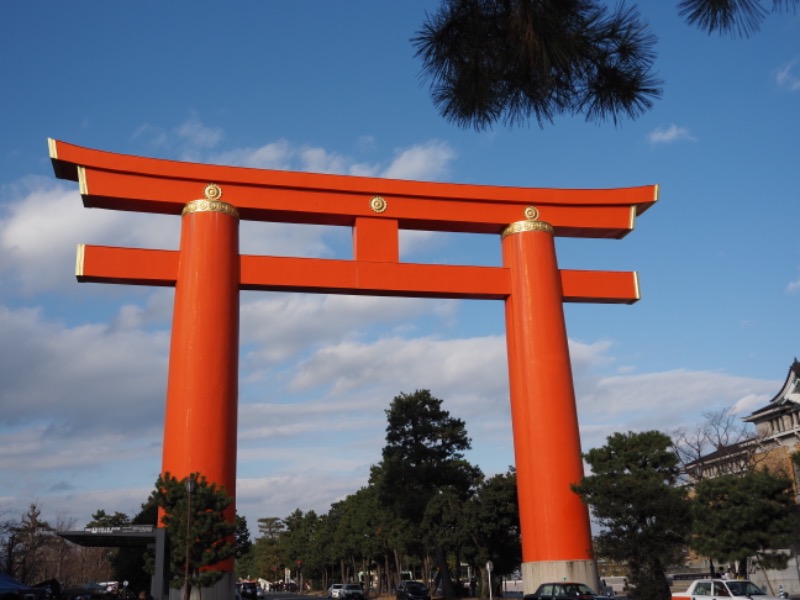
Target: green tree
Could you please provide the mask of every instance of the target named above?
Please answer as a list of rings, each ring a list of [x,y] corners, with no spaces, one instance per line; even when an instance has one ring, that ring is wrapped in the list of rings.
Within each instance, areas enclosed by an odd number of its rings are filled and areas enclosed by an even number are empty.
[[[328,523],[330,529],[326,537],[330,540],[332,553],[328,556],[339,572],[338,580],[345,582],[354,580],[357,575],[359,561],[365,533],[362,522],[363,513],[360,511],[364,504],[363,490],[349,496],[331,506]]]
[[[521,544],[518,501],[515,470],[511,467],[506,474],[499,474],[487,479],[479,488],[466,507],[466,521],[467,533],[472,543],[470,547],[464,549],[463,558],[469,562],[475,571],[482,574],[481,597],[488,596],[488,575],[485,568],[486,561],[491,560],[494,568],[493,573],[498,576],[497,581],[504,575],[510,574],[521,564]]]
[[[250,569],[245,575],[255,575],[264,577],[275,581],[278,577],[278,570],[286,564],[286,559],[280,544],[280,538],[285,530],[285,525],[282,519],[277,517],[258,518],[257,524],[260,536],[256,538],[252,552],[253,556]]]
[[[284,522],[281,518],[275,517],[266,517],[264,518],[258,518],[257,525],[261,536],[268,539],[276,539],[285,531],[286,527]]]
[[[346,552],[344,545],[346,534],[342,534],[344,515],[346,511],[345,500],[332,504],[328,512],[322,519],[318,538],[322,548],[322,560],[325,566],[325,572],[330,575],[330,581],[345,581],[344,559]],[[324,586],[329,582],[325,581]],[[337,568],[339,573],[337,578]]]
[[[349,559],[349,565],[354,575],[360,571],[366,574],[376,573],[379,582],[383,581],[382,575],[391,573],[392,555],[407,556],[407,545],[400,539],[392,535],[396,526],[396,518],[379,503],[376,486],[370,485],[347,497],[341,504],[336,537],[340,542],[338,546]],[[392,548],[390,539],[396,543]]]
[[[719,560],[739,564],[739,574],[746,576],[748,557],[754,557],[763,568],[785,568],[787,556],[774,550],[792,547],[797,535],[800,515],[794,497],[791,480],[782,475],[772,473],[764,468],[739,475],[725,475],[711,479],[705,479],[696,484],[693,502],[694,525],[691,546],[703,555]]]
[[[428,502],[422,522],[421,535],[426,547],[432,551],[438,571],[436,579],[445,595],[456,594],[451,582],[454,578],[449,569],[450,564],[456,565],[460,564],[464,549],[469,540],[466,525],[466,511],[467,501],[463,494],[452,486],[447,486],[437,490],[436,494]],[[459,574],[455,572],[456,580]]]
[[[622,116],[635,118],[648,110],[660,95],[662,82],[652,73],[656,39],[635,8],[620,2],[612,11],[601,0],[442,0],[439,10],[428,17],[412,41],[423,64],[423,72],[429,79],[433,101],[443,116],[455,124],[480,130],[499,121],[517,125],[534,117],[540,126],[561,114],[583,114],[587,120],[600,121],[609,118],[616,123]],[[757,31],[767,13],[797,8],[799,0],[679,0],[678,10],[688,23],[707,31],[747,36]]]
[[[235,520],[235,543],[236,549],[235,553],[236,559],[236,573],[241,578],[245,577],[250,578],[253,568],[253,546],[246,518],[237,514]]]
[[[225,573],[212,567],[235,556],[234,536],[236,525],[225,518],[232,501],[231,497],[214,483],[209,483],[204,476],[194,473],[180,482],[169,473],[164,473],[156,482],[155,499],[163,513],[162,520],[170,546],[169,564],[172,575],[171,586],[175,588],[184,587],[185,599],[189,598],[192,586],[207,587],[220,580]],[[189,493],[187,480],[194,482],[194,489]]]
[[[32,585],[44,578],[42,571],[43,554],[52,539],[52,528],[49,523],[41,518],[41,510],[37,503],[31,503],[27,512],[22,515],[20,521],[11,527],[11,535],[14,543],[9,545],[12,549],[9,553],[11,558],[10,563],[12,569],[8,572],[25,584]]]
[[[113,515],[107,514],[105,510],[99,509],[91,516],[91,521],[87,523],[86,527],[118,527],[125,526],[130,524],[130,519],[127,514],[116,511]]]
[[[640,433],[616,433],[608,437],[606,445],[589,451],[583,456],[591,468],[592,475],[585,477],[573,488],[589,507],[601,530],[596,539],[598,553],[614,561],[626,563],[630,570],[630,579],[637,589],[637,597],[646,600],[665,600],[671,597],[665,574],[667,567],[678,562],[686,545],[691,525],[691,511],[686,488],[675,486],[679,475],[678,459],[672,450],[670,437],[654,430]]]
[[[238,558],[245,556],[252,550],[252,543],[246,518],[243,517],[237,514],[235,518],[235,534],[236,556]]]
[[[451,416],[442,406],[442,400],[432,396],[429,390],[419,390],[411,394],[402,393],[394,398],[387,411],[386,444],[383,449],[381,462],[372,468],[371,481],[376,487],[380,504],[397,515],[412,532],[415,524],[425,523],[426,531],[420,532],[431,545],[441,578],[442,589],[447,599],[454,596],[447,563],[445,542],[449,533],[445,525],[429,517],[432,511],[441,513],[444,508],[439,499],[432,505],[432,500],[446,491],[448,498],[457,498],[461,503],[466,502],[482,479],[481,471],[464,459],[464,453],[471,445],[463,420]]]
[[[14,557],[16,542],[13,532],[16,522],[12,519],[3,519],[0,523],[0,572],[5,572],[14,577]]]
[[[317,553],[317,535],[320,524],[319,518],[314,511],[303,513],[300,509],[296,509],[292,514],[283,519],[286,529],[281,538],[281,545],[289,567],[296,575],[298,585],[302,585],[304,579],[314,574],[319,567],[320,563]]]

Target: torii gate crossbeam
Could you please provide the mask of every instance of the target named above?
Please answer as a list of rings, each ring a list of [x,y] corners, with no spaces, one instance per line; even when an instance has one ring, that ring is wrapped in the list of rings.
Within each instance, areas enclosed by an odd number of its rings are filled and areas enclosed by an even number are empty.
[[[235,496],[239,289],[446,298],[505,300],[510,394],[522,536],[524,589],[529,594],[541,581],[569,579],[598,584],[587,509],[569,487],[583,476],[578,424],[562,302],[632,303],[640,299],[636,273],[558,269],[554,236],[621,238],[633,229],[635,218],[657,201],[658,186],[597,190],[523,188],[420,182],[205,165],[116,154],[49,140],[50,154],[56,177],[77,181],[87,207],[182,215],[181,243],[178,251],[79,246],[76,274],[80,281],[176,286],[167,393],[162,470],[180,478],[199,471]],[[353,229],[353,260],[239,255],[238,228],[239,219],[347,226]],[[398,233],[402,229],[495,234],[502,240],[503,267],[488,267],[400,263]]]

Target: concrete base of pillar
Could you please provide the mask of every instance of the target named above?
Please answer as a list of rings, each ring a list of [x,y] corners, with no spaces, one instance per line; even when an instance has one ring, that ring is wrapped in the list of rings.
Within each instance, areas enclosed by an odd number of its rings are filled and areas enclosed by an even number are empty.
[[[522,563],[523,594],[533,594],[541,583],[556,582],[566,581],[584,583],[593,589],[596,593],[600,593],[597,568],[595,560],[578,560],[574,561],[547,561]]]
[[[200,588],[193,587],[191,591],[190,600],[232,600],[234,597],[234,591],[235,583],[234,574],[229,572],[224,575],[222,579],[214,584],[213,586]],[[178,589],[170,588],[169,593],[169,600],[183,600],[184,592],[183,588]]]

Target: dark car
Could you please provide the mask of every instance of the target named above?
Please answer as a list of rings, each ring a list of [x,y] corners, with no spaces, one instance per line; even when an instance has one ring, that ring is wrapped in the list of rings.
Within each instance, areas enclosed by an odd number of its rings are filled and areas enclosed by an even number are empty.
[[[339,598],[343,600],[364,600],[364,595],[363,590],[360,584],[352,583],[348,583],[343,585],[341,589],[339,594]]]
[[[255,582],[242,582],[237,584],[238,590],[243,600],[256,600],[258,593],[258,584]]]
[[[414,581],[404,581],[397,587],[396,594],[396,600],[430,600],[430,595],[427,587],[423,583]]]
[[[542,583],[534,594],[528,594],[523,597],[523,600],[600,600],[607,598],[606,596],[598,595],[588,586],[582,583],[567,582]]]

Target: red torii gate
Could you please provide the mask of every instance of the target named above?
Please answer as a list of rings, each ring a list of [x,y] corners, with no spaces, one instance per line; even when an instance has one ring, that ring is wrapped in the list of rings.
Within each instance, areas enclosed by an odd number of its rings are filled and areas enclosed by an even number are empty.
[[[239,289],[418,297],[505,300],[511,408],[522,537],[524,589],[529,594],[541,581],[569,579],[598,584],[587,510],[569,487],[583,476],[579,432],[562,302],[633,303],[639,299],[638,276],[629,272],[559,270],[553,236],[621,238],[633,229],[635,218],[657,201],[657,185],[595,191],[451,184],[216,166],[131,156],[84,148],[50,139],[49,147],[55,175],[78,183],[85,207],[182,215],[180,250],[175,251],[79,245],[76,274],[79,281],[176,286],[167,393],[162,470],[180,478],[197,471],[235,496],[237,438]],[[353,260],[239,255],[238,222],[244,220],[350,226],[353,232]],[[398,234],[400,229],[482,233],[501,235],[503,267],[488,267],[400,263]]]

